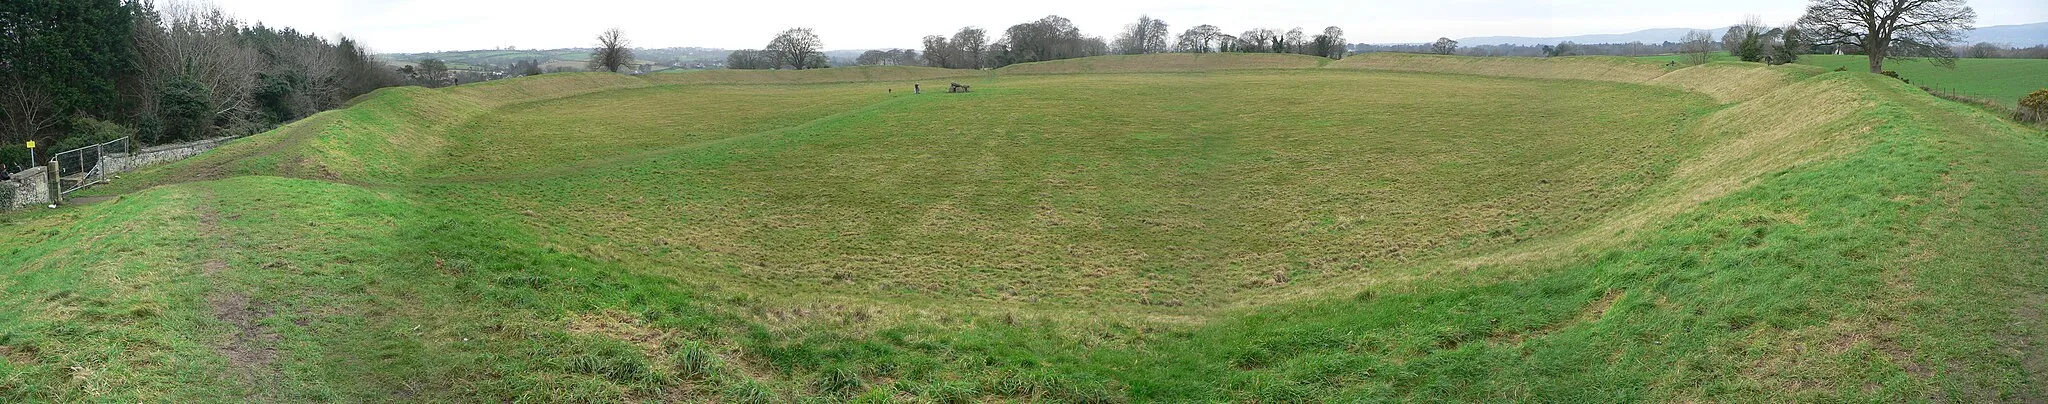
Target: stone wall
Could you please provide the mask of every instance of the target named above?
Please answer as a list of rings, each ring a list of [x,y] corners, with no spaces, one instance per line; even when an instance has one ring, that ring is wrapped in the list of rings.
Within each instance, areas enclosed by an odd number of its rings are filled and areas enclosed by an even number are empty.
[[[34,167],[18,173],[13,173],[8,180],[0,180],[0,211],[40,206],[45,206],[49,204],[49,186],[45,167]]]
[[[132,171],[150,166],[178,161],[204,152],[234,139],[229,137],[146,148],[131,155],[117,154],[109,154],[106,162],[105,173],[110,174]]]
[[[108,154],[103,161],[105,173],[109,175],[176,161],[202,153],[234,139],[229,137],[146,148],[132,154]],[[46,173],[47,167],[38,166],[11,175],[9,180],[0,180],[0,211],[11,210],[50,205],[48,177]]]

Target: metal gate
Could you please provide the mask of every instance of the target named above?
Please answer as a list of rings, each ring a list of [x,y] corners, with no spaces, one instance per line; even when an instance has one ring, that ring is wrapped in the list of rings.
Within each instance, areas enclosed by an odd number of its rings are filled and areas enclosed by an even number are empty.
[[[124,155],[129,151],[129,137],[123,137],[111,141],[61,152],[53,156],[58,180],[57,186],[64,195],[87,187],[106,182],[108,159],[117,154]]]

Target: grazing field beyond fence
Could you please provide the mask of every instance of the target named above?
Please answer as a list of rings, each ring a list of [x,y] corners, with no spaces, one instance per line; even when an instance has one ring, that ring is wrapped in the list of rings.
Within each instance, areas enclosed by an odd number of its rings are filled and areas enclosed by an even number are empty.
[[[2048,88],[2048,59],[1975,59],[1958,59],[1955,68],[1942,67],[1925,60],[1896,60],[1887,62],[1884,69],[1895,71],[1914,85],[1928,87],[1932,90],[1969,96],[1994,101],[2009,107],[2015,106],[2020,98],[2031,92]],[[1860,55],[1806,55],[1797,63],[1830,69],[1843,68],[1853,71],[1867,71],[1867,58]]]

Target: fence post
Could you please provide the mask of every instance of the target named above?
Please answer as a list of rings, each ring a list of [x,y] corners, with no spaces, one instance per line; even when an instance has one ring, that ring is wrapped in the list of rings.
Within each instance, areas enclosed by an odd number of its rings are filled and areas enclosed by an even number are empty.
[[[102,183],[106,177],[108,168],[107,163],[109,159],[106,153],[108,143],[103,143],[95,147],[95,152],[97,156],[97,160],[95,169],[96,173],[94,183]]]
[[[49,208],[56,208],[62,197],[62,187],[61,180],[58,173],[59,163],[58,159],[54,157],[49,162],[46,172],[49,183]]]

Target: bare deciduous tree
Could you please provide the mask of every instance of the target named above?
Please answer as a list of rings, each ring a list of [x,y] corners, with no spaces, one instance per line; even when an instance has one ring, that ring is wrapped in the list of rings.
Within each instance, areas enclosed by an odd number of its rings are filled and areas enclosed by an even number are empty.
[[[1325,28],[1322,34],[1315,36],[1312,46],[1315,55],[1333,59],[1342,59],[1348,52],[1348,45],[1344,37],[1344,32],[1341,28],[1334,26]]]
[[[957,65],[944,67],[955,68],[977,69],[985,67],[988,48],[988,41],[985,29],[971,27],[964,27],[954,35],[950,41],[950,49],[956,52],[951,60]]]
[[[1777,64],[1787,64],[1797,62],[1800,56],[1811,51],[1810,43],[1805,33],[1796,25],[1791,25],[1778,30],[1779,34],[1774,42],[1770,60]]]
[[[826,67],[821,50],[823,46],[821,39],[808,28],[792,28],[778,34],[765,49],[775,60],[779,65],[791,67],[798,70],[813,68]]]
[[[32,139],[37,135],[61,122],[61,117],[58,112],[55,97],[44,90],[27,82],[20,74],[10,73],[0,77],[0,125],[4,125],[4,133],[0,133],[0,137],[11,143]]]
[[[1238,36],[1234,49],[1238,52],[1253,53],[1276,52],[1280,41],[1280,34],[1270,29],[1262,29],[1246,31]]]
[[[1708,31],[1692,31],[1685,35],[1681,42],[1681,53],[1686,64],[1691,65],[1698,65],[1707,63],[1712,60],[1714,48],[1712,36]]]
[[[1962,0],[1811,0],[1805,15],[1799,21],[1799,27],[1815,45],[1856,47],[1866,52],[1870,71],[1877,74],[1883,71],[1883,62],[1888,59],[1934,58],[1939,65],[1954,67],[1954,55],[1950,46],[1962,40],[1975,22],[1975,12]]]
[[[943,35],[931,35],[923,38],[924,55],[929,67],[950,68],[957,63],[954,54],[958,51]]]
[[[620,29],[615,27],[607,30],[597,36],[597,43],[591,54],[587,66],[589,70],[596,71],[600,70],[618,73],[622,67],[633,63],[634,59],[633,51],[630,47],[630,40],[626,39]]]
[[[446,62],[438,59],[429,58],[417,62],[417,67],[413,72],[413,78],[416,84],[431,88],[439,88],[453,85],[455,81]]]
[[[727,69],[756,70],[772,69],[777,67],[772,57],[765,52],[760,50],[739,50],[729,53],[726,63]]]
[[[1762,22],[1761,17],[1754,15],[1750,15],[1741,23],[1731,26],[1722,37],[1722,47],[1732,55],[1744,61],[1751,62],[1770,62],[1770,56],[1774,54],[1777,41],[1782,34],[1782,30],[1773,31]]]
[[[1459,45],[1458,41],[1450,39],[1446,37],[1441,37],[1431,45],[1431,51],[1436,54],[1443,55],[1450,55],[1455,54]]]
[[[1307,53],[1307,45],[1308,39],[1302,28],[1297,27],[1288,31],[1282,36],[1280,49],[1274,51],[1277,53]]]
[[[1222,51],[1219,47],[1219,41],[1225,36],[1219,27],[1204,24],[1190,29],[1181,34],[1174,50],[1178,52],[1189,53],[1206,53]]]
[[[1741,56],[1744,44],[1764,34],[1766,29],[1761,21],[1761,17],[1754,15],[1748,15],[1742,23],[1731,25],[1721,38],[1722,49],[1733,55]]]
[[[205,120],[209,122],[229,118],[255,110],[253,94],[259,83],[257,73],[265,66],[264,56],[254,48],[244,46],[239,35],[243,24],[216,6],[171,1],[161,9],[163,30],[138,30],[135,40],[140,66],[138,78],[146,88],[159,89],[174,79],[184,77],[204,88],[211,108]],[[156,94],[140,94],[143,112],[153,114],[156,110]]]
[[[2000,57],[2010,46],[1985,42],[1980,42],[1968,47],[1966,56],[1972,58],[1995,58]]]
[[[1169,50],[1168,36],[1170,35],[1168,24],[1162,20],[1154,19],[1148,16],[1141,16],[1139,20],[1125,27],[1124,31],[1120,33],[1112,46],[1115,53],[1130,55],[1141,54],[1162,53]]]
[[[1005,49],[997,64],[1027,63],[1102,55],[1106,52],[1106,44],[1098,38],[1085,36],[1069,19],[1053,15],[1031,22],[1014,25],[1007,29],[998,47]]]
[[[904,49],[888,49],[886,50],[867,50],[857,57],[855,63],[864,66],[880,66],[917,65],[923,58],[916,50]]]

